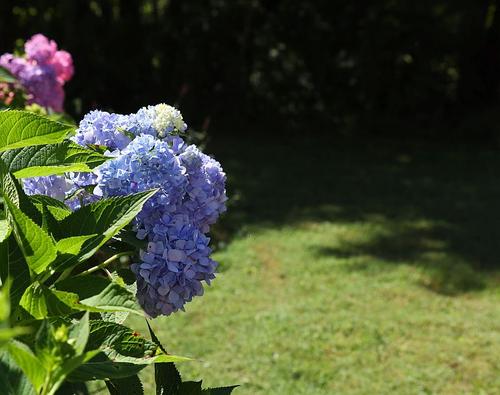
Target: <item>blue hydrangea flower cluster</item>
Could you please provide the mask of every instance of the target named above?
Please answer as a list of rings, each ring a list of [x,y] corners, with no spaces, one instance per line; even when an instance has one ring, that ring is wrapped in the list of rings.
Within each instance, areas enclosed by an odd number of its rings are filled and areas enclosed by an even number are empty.
[[[175,156],[167,143],[150,135],[141,135],[136,138],[122,151],[113,159],[106,162],[99,167],[94,194],[100,196],[110,196],[125,195],[155,188],[159,188],[158,192],[148,200],[136,219],[136,225],[141,231],[141,238],[145,238],[146,234],[151,232],[157,221],[166,213],[173,212],[180,204],[188,183],[185,173],[185,169],[181,166],[179,158]]]
[[[161,314],[168,315],[183,308],[185,303],[191,301],[194,296],[198,296],[203,294],[202,280],[208,284],[215,277],[216,263],[210,257],[211,250],[208,246],[209,238],[194,226],[171,222],[171,218],[167,215],[156,224],[156,231],[150,235],[147,251],[141,251],[142,263],[132,265],[132,269],[137,278],[137,294],[139,302],[147,313],[153,317]]]
[[[181,309],[195,296],[204,294],[202,282],[209,284],[215,277],[216,263],[210,257],[209,238],[207,234],[220,215],[226,210],[225,175],[219,163],[203,153],[195,145],[187,145],[179,135],[187,128],[179,111],[165,104],[141,108],[136,114],[122,115],[93,110],[83,118],[73,140],[79,144],[88,146],[101,145],[108,147],[107,155],[113,157],[90,173],[72,173],[61,179],[66,182],[65,189],[61,186],[56,198],[68,196],[87,187],[77,199],[73,197],[68,203],[74,209],[93,200],[103,197],[126,195],[158,187],[158,192],[148,200],[132,225],[138,238],[148,242],[146,251],[140,251],[140,261],[130,266],[137,278],[137,298],[149,316],[168,315]],[[45,193],[55,197],[45,176],[34,180],[25,181],[25,187],[28,193]],[[88,185],[95,185],[92,193],[88,192]],[[55,183],[60,182],[56,176],[49,181]]]
[[[93,189],[97,180],[97,175],[93,173],[72,172],[65,175],[69,186],[66,195],[65,203],[74,211],[78,209],[83,205],[89,204],[100,199],[101,197],[88,190],[88,188]]]
[[[41,195],[46,195],[59,200],[64,201],[66,194],[70,188],[65,178],[61,176],[51,175],[53,176],[46,176],[23,179],[23,187],[26,193],[30,195],[38,194]]]
[[[163,103],[153,106],[142,107],[136,114],[131,114],[129,117],[129,131],[137,135],[144,134],[148,134],[162,139],[175,134],[184,132],[187,128],[187,127],[180,112],[172,106]]]
[[[180,152],[179,158],[181,163],[185,168],[188,180],[188,184],[186,188],[186,194],[182,205],[179,210],[188,216],[188,221],[196,226],[205,233],[209,231],[209,226],[215,223],[220,215],[226,210],[225,203],[227,199],[225,191],[225,175],[220,164],[210,157],[204,154],[195,145],[190,145]]]
[[[80,123],[76,135],[72,138],[78,144],[86,146],[97,145],[104,146],[111,150],[119,149],[123,149],[130,143],[131,139],[126,134],[128,122],[128,116],[110,113],[103,111],[94,110],[85,115]]]
[[[128,145],[133,137],[145,134],[163,139],[168,137],[185,131],[187,127],[180,112],[173,107],[162,103],[157,105],[144,107],[134,114],[125,115],[110,113],[104,111],[94,110],[85,115],[79,126],[77,133],[74,137],[74,141],[81,145],[99,145],[104,146],[111,150],[117,149],[122,150]]]

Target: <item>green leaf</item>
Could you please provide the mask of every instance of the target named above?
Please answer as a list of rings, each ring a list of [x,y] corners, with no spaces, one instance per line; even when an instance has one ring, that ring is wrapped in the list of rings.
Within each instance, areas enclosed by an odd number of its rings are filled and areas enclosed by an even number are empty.
[[[78,255],[81,251],[83,244],[89,240],[97,237],[97,234],[90,234],[92,235],[76,236],[61,239],[56,243],[56,247],[57,251],[61,253],[74,255]]]
[[[7,239],[1,242],[0,243],[0,279],[3,284],[7,281],[9,273],[9,241],[10,237],[7,238]]]
[[[0,243],[1,243],[8,238],[12,230],[11,226],[9,224],[8,220],[4,219],[0,219]]]
[[[43,319],[49,317],[60,316],[70,314],[78,311],[72,307],[78,305],[78,295],[72,293],[59,291],[50,289],[44,285],[34,281],[26,290],[21,298],[19,305],[35,319]]]
[[[55,355],[58,347],[55,340],[54,335],[54,330],[52,326],[48,320],[43,320],[36,334],[34,347],[36,356],[42,364],[47,370],[52,369],[52,366],[56,364]]]
[[[127,363],[117,362],[107,357],[105,353],[101,352],[89,361],[83,364],[76,369],[69,375],[68,380],[75,381],[103,380],[125,378],[138,373],[146,367],[146,365],[142,365]]]
[[[77,355],[80,355],[84,353],[87,343],[90,331],[89,320],[89,314],[87,311],[78,323],[74,324],[70,329],[69,334],[70,339],[74,339],[73,347]]]
[[[97,202],[84,206],[63,220],[61,225],[69,232],[68,236],[89,234],[96,233],[104,233],[110,237],[116,234],[140,212],[144,203],[158,191],[156,189],[125,196],[119,196],[101,200]]]
[[[240,385],[234,385],[232,386],[220,387],[203,389],[202,392],[203,395],[230,395],[234,389],[238,387]]]
[[[102,320],[105,321],[121,324],[123,324],[129,315],[129,313],[127,312],[102,312],[101,315]]]
[[[101,311],[116,312],[127,312],[142,316],[145,315],[136,300],[135,295],[130,292],[124,287],[114,282],[112,282],[97,295],[91,297],[81,301],[82,306],[89,306],[97,308]]]
[[[84,352],[89,332],[89,326],[88,313],[77,324],[71,325],[70,331],[64,323],[55,330],[49,320],[43,321],[37,333],[35,340],[35,353],[38,360],[44,368],[45,377],[43,381],[43,394],[54,395],[66,378],[66,376],[79,366],[89,360],[96,355],[97,351],[92,351]]]
[[[167,363],[154,363],[155,373],[156,395],[177,395],[182,382],[181,376],[174,363],[171,362]],[[162,345],[153,330],[148,321],[146,321],[152,341],[166,354],[166,349]]]
[[[5,350],[0,352],[0,394],[5,395],[36,395],[36,393],[27,377],[15,362],[8,352]]]
[[[56,393],[56,395],[90,395],[89,391],[87,387],[86,383],[80,382],[74,383],[65,381],[61,386]]]
[[[16,207],[20,208],[29,218],[39,225],[42,223],[42,216],[40,211],[35,206],[20,185],[18,180],[13,177],[11,173],[8,172],[4,162],[0,160],[0,183],[1,193],[3,197],[8,197]]]
[[[135,248],[140,249],[146,249],[147,245],[148,242],[145,240],[141,240],[136,237],[136,232],[129,230],[122,230],[118,235],[113,238],[117,240],[127,244]]]
[[[202,382],[183,382],[179,373],[174,363],[168,362],[170,363],[155,363],[155,373],[156,395],[196,395],[200,394],[213,395],[226,395],[231,394],[232,390],[238,386],[232,386],[215,388],[201,389]],[[166,351],[155,334],[148,321],[146,321],[153,342],[166,354]]]
[[[104,351],[88,363],[80,368],[74,373],[81,373],[89,374],[101,379],[108,378],[123,378],[139,372],[144,366],[139,365],[135,366],[132,362],[128,361],[120,364],[122,358],[143,359],[147,358],[151,359],[155,355],[157,347],[153,343],[142,337],[137,333],[122,325],[108,322],[92,320],[90,323],[90,333],[87,348],[92,349],[100,349]]]
[[[44,271],[56,258],[56,249],[50,236],[31,219],[26,215],[15,205],[11,201],[7,196],[4,196],[4,201],[12,217],[12,223],[16,240],[30,269],[38,274]]]
[[[61,142],[68,134],[74,130],[74,127],[53,121],[43,117],[26,111],[11,110],[0,112],[0,152],[12,149],[20,148],[29,146],[51,144]]]
[[[19,304],[33,319],[40,319],[73,314],[80,311],[101,312],[122,312],[133,313],[137,315],[144,316],[143,312],[136,300],[135,295],[122,285],[102,277],[90,276],[86,277],[75,277],[64,280],[56,284],[58,289],[49,288],[42,284],[35,282],[28,287],[23,294]]]
[[[146,320],[146,323],[148,327],[149,332],[153,342],[166,354],[167,354],[167,352],[166,350],[159,340],[152,328],[148,320]],[[179,378],[180,380],[180,376],[179,374]]]
[[[170,362],[171,363],[155,363],[155,373],[156,395],[173,395],[178,394],[179,389],[182,382],[180,374],[175,366],[175,364]]]
[[[67,292],[49,288],[45,285],[35,282],[27,288],[22,297],[19,304],[31,317],[38,320],[50,317],[55,317],[74,314],[81,311],[99,312],[112,311],[133,311],[140,316],[144,314],[139,310],[135,311],[130,306],[130,300],[134,295],[126,295],[126,298],[119,295],[114,295],[107,286],[104,290],[104,304],[101,306],[99,299],[95,300],[87,299],[81,300],[77,294],[72,292]],[[86,304],[86,300],[90,300],[90,304]],[[107,300],[108,297],[114,300]],[[124,305],[119,305],[120,301]],[[111,304],[116,302],[116,305]]]
[[[2,258],[6,260],[1,262],[1,266],[2,282],[7,281],[8,276],[12,281],[10,289],[10,298],[12,306],[17,306],[22,295],[31,283],[30,275],[28,266],[16,241],[12,234],[7,240],[0,244],[4,254]]]
[[[60,326],[55,330],[52,325],[47,319],[43,321],[37,333],[35,340],[35,350],[36,356],[45,369],[44,387],[43,394],[53,395],[62,384],[66,378],[66,376],[79,366],[89,360],[97,354],[96,350],[84,352],[89,333],[89,326],[88,313],[77,323],[72,325],[70,329],[64,324]]]
[[[62,364],[54,373],[52,379],[52,384],[51,389],[48,393],[48,395],[55,395],[57,391],[66,379],[68,375],[80,366],[87,362],[94,357],[97,353],[97,351],[90,351],[80,355],[78,355],[65,360]]]
[[[154,357],[150,360],[146,361],[142,361],[132,362],[135,363],[147,363],[145,364],[160,363],[181,362],[191,361],[192,359],[191,358],[178,356],[167,354],[160,353]]]
[[[101,276],[92,276],[78,276],[70,277],[61,281],[57,282],[54,286],[60,291],[71,292],[76,293],[80,299],[86,299],[96,295],[103,291],[111,282],[109,279]]]
[[[47,207],[49,211],[54,217],[55,219],[59,221],[65,218],[73,212],[63,202],[48,196],[44,195],[32,195],[28,197],[31,201],[41,213],[43,206]]]
[[[46,205],[42,205],[39,209],[41,211],[42,217],[42,223],[41,225],[42,229],[48,233],[54,241],[55,241],[52,235],[57,230],[59,226],[58,222],[49,209]]]
[[[137,373],[147,365],[160,361],[165,362],[177,362],[189,360],[190,359],[171,355],[165,355],[158,349],[157,345],[141,336],[131,329],[119,324],[98,320],[90,320],[90,334],[87,349],[92,349],[99,348],[102,352],[87,363],[79,368],[71,375],[71,379],[75,381],[84,381],[94,379],[119,378],[123,378]]]
[[[45,367],[43,365],[28,347],[23,343],[13,340],[8,344],[8,351],[10,355],[15,362],[21,369],[28,378],[37,392],[39,392],[43,385],[46,373]]]
[[[195,382],[193,381],[189,381],[185,382],[182,382],[180,387],[179,390],[179,394],[186,395],[200,395],[202,394],[202,390],[201,385],[202,385],[202,381]]]
[[[135,294],[129,291],[125,286],[115,281],[111,281],[103,277],[95,276],[75,276],[57,283],[56,286],[58,290],[76,293],[80,300],[76,308],[83,309],[88,309],[89,311],[112,312],[123,312],[132,313],[137,315],[144,316],[143,311],[136,301]]]
[[[2,287],[0,291],[0,347],[2,347],[15,337],[19,335],[28,333],[30,328],[20,327],[16,327],[12,328],[8,327],[8,321],[10,314],[10,303],[9,299],[10,295],[10,286],[11,282],[9,279]]]
[[[9,341],[18,336],[29,333],[29,329],[28,328],[20,327],[16,327],[12,328],[1,328],[0,331],[0,347],[2,347],[9,342]]]
[[[19,305],[32,317],[38,320],[50,317],[54,317],[73,314],[80,311],[101,312],[126,312],[144,316],[142,310],[135,300],[135,296],[124,287],[114,282],[110,282],[103,278],[105,284],[97,277],[89,277],[93,279],[91,280],[87,277],[88,290],[81,292],[84,295],[89,295],[89,290],[99,292],[87,298],[83,298],[73,292],[68,292],[49,288],[42,284],[35,282],[28,287],[21,298]],[[74,284],[73,279],[69,279]]]
[[[143,387],[141,382],[137,374],[129,377],[118,379],[107,380],[106,385],[109,391],[110,395],[143,395],[144,393]]]
[[[53,175],[54,174],[62,174],[66,172],[88,172],[93,168],[105,162],[108,158],[103,155],[92,150],[87,149],[71,141],[66,140],[60,143],[40,146],[31,146],[7,151],[0,154],[0,158],[4,161],[9,171],[19,178]]]
[[[60,226],[61,232],[59,237],[68,237],[95,234],[99,234],[99,237],[91,239],[83,243],[81,250],[77,257],[69,257],[57,261],[57,270],[63,270],[76,264],[84,261],[91,257],[101,246],[115,235],[133,219],[141,210],[144,203],[158,190],[152,190],[131,195],[115,197],[103,200],[84,206],[61,221]]]
[[[17,80],[8,70],[3,67],[0,67],[0,82],[9,83],[13,83],[17,82]]]

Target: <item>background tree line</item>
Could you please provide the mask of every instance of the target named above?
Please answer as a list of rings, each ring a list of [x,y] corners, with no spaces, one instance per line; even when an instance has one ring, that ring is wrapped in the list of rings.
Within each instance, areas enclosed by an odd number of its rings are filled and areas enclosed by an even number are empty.
[[[200,129],[212,122],[211,131],[254,130],[258,128],[279,133],[296,130],[318,133],[342,132],[346,133],[459,135],[463,137],[484,139],[496,135],[499,117],[500,49],[500,7],[495,0],[394,0],[353,2],[349,0],[320,0],[299,2],[294,0],[73,0],[1,0],[0,5],[0,51],[9,52],[17,40],[41,31],[73,54],[76,68],[75,78],[67,87],[67,110],[76,118],[93,106],[131,113],[142,105],[163,101],[178,104],[193,127]]]

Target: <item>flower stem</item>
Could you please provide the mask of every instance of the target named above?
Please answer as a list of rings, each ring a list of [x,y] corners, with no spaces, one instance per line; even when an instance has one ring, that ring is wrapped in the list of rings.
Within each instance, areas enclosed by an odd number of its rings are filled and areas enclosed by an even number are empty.
[[[54,284],[59,282],[67,278],[71,273],[73,269],[73,267],[70,267],[61,273],[61,274],[54,283]]]
[[[112,256],[100,264],[78,274],[77,276],[81,276],[88,275],[104,268],[118,259],[123,256],[129,256],[134,254],[134,251],[124,251],[126,252],[121,252]]]

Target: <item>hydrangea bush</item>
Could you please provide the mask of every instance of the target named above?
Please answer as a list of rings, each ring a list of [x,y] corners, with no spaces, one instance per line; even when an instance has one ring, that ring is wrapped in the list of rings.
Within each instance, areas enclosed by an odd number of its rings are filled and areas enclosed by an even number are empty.
[[[110,159],[90,173],[73,173],[66,175],[24,179],[24,190],[29,194],[44,194],[63,201],[67,198],[69,206],[74,209],[103,197],[122,196],[158,188],[158,192],[147,201],[133,223],[133,229],[138,239],[147,241],[147,248],[140,250],[140,259],[130,267],[137,277],[137,297],[148,316],[168,315],[180,309],[195,296],[204,294],[202,282],[209,284],[215,278],[216,262],[210,259],[211,251],[207,234],[219,216],[226,208],[225,175],[219,163],[202,152],[194,145],[187,145],[179,135],[185,131],[187,127],[179,111],[165,103],[141,108],[137,113],[128,115],[114,114],[101,111],[92,111],[83,118],[72,140],[85,147],[104,146]]]
[[[56,43],[41,34],[37,34],[27,40],[24,46],[24,54],[20,56],[10,53],[6,53],[0,56],[0,67],[8,71],[16,80],[2,79],[0,74],[0,99],[8,106],[12,105],[16,96],[22,96],[20,88],[26,93],[26,103],[31,104],[35,103],[52,111],[63,112],[64,95],[63,85],[72,78],[74,71],[72,56],[67,52],[59,49]]]
[[[188,302],[200,295],[216,276],[217,263],[211,259],[209,229],[226,209],[225,175],[220,164],[197,147],[186,142],[186,125],[180,112],[166,103],[142,108],[134,114],[122,115],[95,110],[87,114],[76,128],[25,111],[0,111],[0,190],[4,205],[0,217],[0,274],[3,294],[11,299],[12,308],[1,326],[18,339],[7,342],[0,353],[0,364],[7,375],[0,374],[0,393],[53,394],[85,393],[86,383],[91,380],[104,380],[111,394],[142,394],[143,390],[137,373],[148,364],[155,364],[156,394],[229,394],[235,386],[202,390],[200,382],[183,382],[173,363],[186,359],[168,354],[150,328],[151,341],[122,324],[127,314],[138,314],[150,319],[184,310]],[[58,47],[41,41],[25,48],[28,55],[41,62],[51,60]]]

